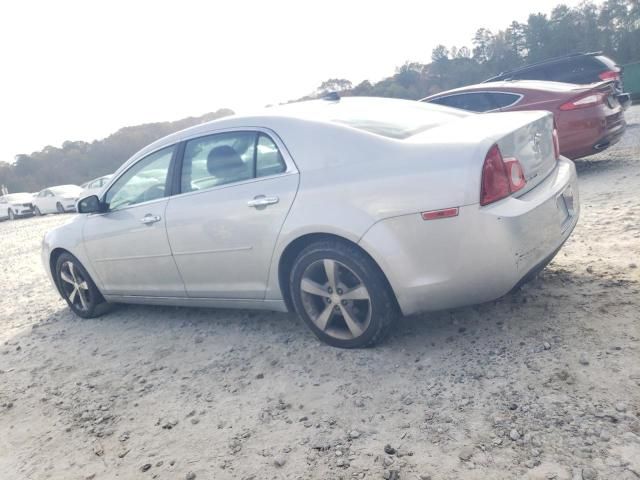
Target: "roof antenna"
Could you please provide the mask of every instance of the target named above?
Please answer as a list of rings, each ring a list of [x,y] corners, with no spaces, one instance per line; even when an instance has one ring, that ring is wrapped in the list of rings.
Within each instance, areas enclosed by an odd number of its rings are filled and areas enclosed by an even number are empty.
[[[332,91],[325,93],[322,97],[323,100],[330,101],[340,101],[340,96],[338,92],[336,91]]]

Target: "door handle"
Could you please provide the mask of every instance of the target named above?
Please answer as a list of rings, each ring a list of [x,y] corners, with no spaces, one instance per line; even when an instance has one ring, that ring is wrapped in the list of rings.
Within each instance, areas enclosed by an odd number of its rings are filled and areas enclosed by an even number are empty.
[[[279,198],[276,196],[269,196],[269,197],[262,195],[258,195],[254,199],[247,202],[247,205],[250,207],[256,208],[265,206],[275,204],[279,202]]]
[[[146,214],[140,221],[142,223],[146,225],[150,225],[154,223],[161,221],[161,217],[157,215]]]

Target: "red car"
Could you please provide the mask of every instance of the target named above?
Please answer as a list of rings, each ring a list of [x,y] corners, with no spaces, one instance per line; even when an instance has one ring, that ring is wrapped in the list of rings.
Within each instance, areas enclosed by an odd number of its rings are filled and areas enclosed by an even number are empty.
[[[547,110],[554,114],[558,132],[561,154],[571,159],[583,157],[602,151],[617,142],[625,131],[624,109],[619,102],[612,82],[605,82],[589,85],[581,85],[543,81],[522,80],[518,81],[505,81],[477,84],[443,92],[427,97],[421,101],[477,112],[532,110]]]

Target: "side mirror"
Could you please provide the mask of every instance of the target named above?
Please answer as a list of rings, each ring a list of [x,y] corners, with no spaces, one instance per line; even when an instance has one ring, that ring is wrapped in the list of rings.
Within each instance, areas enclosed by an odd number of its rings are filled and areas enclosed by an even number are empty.
[[[102,211],[102,205],[97,195],[90,195],[92,196],[85,197],[79,200],[77,204],[77,209],[78,213],[97,213]]]

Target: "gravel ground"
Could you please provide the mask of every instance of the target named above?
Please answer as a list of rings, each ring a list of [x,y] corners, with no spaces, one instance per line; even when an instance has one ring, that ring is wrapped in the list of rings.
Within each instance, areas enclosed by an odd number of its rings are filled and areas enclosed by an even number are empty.
[[[583,212],[573,236],[550,266],[520,291],[493,303],[403,319],[388,340],[374,350],[344,351],[321,345],[293,315],[243,311],[124,306],[97,320],[81,320],[72,315],[51,287],[39,262],[40,239],[45,231],[65,221],[68,216],[52,216],[1,223],[0,344],[0,477],[4,479],[299,479],[323,478],[412,479],[640,479],[640,271],[640,110],[638,106],[628,111],[629,130],[621,143],[602,154],[578,162]]]

